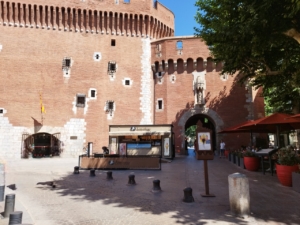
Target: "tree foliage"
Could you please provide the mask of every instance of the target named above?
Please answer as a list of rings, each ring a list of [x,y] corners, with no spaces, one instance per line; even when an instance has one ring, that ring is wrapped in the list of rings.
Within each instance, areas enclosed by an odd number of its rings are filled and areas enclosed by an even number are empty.
[[[195,19],[199,23],[200,27],[195,29],[196,35],[202,38],[208,45],[213,57],[216,62],[223,62],[224,64],[222,73],[234,74],[239,73],[243,75],[241,82],[250,79],[255,87],[264,87],[264,95],[273,103],[279,103],[278,110],[284,107],[279,107],[281,103],[285,103],[289,105],[283,111],[294,110],[298,105],[300,77],[300,0],[199,0],[195,2],[198,9]]]

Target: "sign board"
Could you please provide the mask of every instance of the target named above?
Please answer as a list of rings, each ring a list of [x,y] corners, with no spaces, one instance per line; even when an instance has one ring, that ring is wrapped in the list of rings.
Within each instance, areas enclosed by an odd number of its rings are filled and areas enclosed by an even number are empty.
[[[196,134],[196,146],[195,144],[196,149],[195,149],[198,161],[199,160],[213,160],[214,156],[214,152],[213,152],[211,140],[212,134],[211,130],[203,127],[201,121],[199,120],[197,124]]]

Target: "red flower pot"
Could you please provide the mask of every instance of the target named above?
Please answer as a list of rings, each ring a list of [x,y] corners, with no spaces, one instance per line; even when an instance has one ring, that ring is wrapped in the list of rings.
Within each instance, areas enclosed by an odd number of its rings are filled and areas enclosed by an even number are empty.
[[[276,164],[276,170],[277,176],[279,180],[279,181],[282,185],[291,187],[292,185],[292,172],[299,170],[299,166],[297,165],[292,166],[288,166]]]
[[[257,171],[259,169],[260,165],[260,159],[257,157],[244,157],[244,165],[247,170],[252,171]]]
[[[225,150],[225,152],[224,153],[226,158],[228,158],[229,152],[229,150]]]

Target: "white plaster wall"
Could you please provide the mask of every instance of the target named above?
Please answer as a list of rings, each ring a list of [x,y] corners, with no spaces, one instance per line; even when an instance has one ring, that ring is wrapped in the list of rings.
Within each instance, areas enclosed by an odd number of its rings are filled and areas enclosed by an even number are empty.
[[[143,53],[141,57],[141,68],[142,72],[141,79],[141,90],[140,95],[141,93],[140,102],[140,108],[143,114],[143,118],[141,120],[140,124],[146,124],[150,125],[153,124],[152,116],[153,114],[153,108],[152,110],[153,104],[152,105],[153,99],[153,84],[152,80],[151,61],[151,49],[150,40],[151,39],[147,38],[145,39],[141,39],[142,43]]]
[[[25,127],[13,126],[9,121],[8,117],[0,116],[0,158],[5,159],[21,159],[22,143],[22,134],[30,134],[45,132],[51,134],[60,133],[60,140],[63,144],[61,146],[63,150],[61,156],[66,158],[71,157],[76,157],[83,153],[83,148],[86,142],[86,123],[84,119],[76,119],[78,118],[71,119],[62,127],[56,127],[44,126],[27,128]],[[70,139],[70,136],[75,136],[78,138],[74,140]]]

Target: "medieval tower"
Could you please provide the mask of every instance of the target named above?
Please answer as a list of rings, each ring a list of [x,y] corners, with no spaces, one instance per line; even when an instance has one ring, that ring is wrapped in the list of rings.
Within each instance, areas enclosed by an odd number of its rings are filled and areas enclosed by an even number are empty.
[[[220,76],[221,64],[214,64],[207,47],[198,37],[174,37],[174,15],[168,8],[154,0],[67,0],[63,1],[23,0],[16,1],[6,0],[0,3],[0,154],[8,158],[22,158],[25,150],[38,133],[43,138],[50,138],[51,144],[60,148],[64,157],[75,157],[81,154],[88,141],[93,143],[96,150],[108,144],[109,125],[141,125],[174,124],[174,148],[177,153],[184,153],[184,131],[190,125],[196,124],[196,120],[205,118],[215,133],[214,140],[216,144],[219,138],[217,132],[223,128],[248,119],[254,119],[263,115],[263,99],[251,89],[239,84],[234,77],[226,75]],[[234,146],[235,142],[228,138],[228,144]]]

